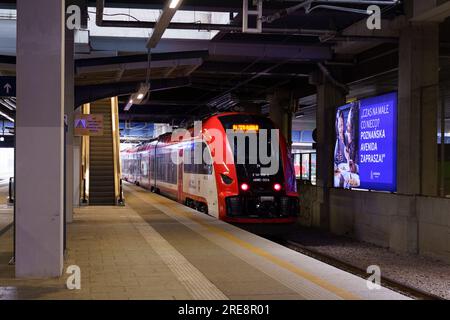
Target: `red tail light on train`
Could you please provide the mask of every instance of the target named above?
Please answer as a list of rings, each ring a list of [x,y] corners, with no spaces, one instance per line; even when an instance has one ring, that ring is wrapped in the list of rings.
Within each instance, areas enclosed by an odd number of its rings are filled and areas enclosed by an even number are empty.
[[[241,190],[244,191],[244,192],[249,191],[250,187],[247,183],[242,183],[241,186]]]

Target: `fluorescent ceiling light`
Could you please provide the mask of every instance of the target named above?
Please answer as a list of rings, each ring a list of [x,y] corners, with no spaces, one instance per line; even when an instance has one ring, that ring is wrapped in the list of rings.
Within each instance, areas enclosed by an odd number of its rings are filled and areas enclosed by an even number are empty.
[[[134,103],[138,105],[142,104],[144,98],[149,94],[150,88],[150,84],[148,83],[141,83],[139,88],[137,92],[132,94],[129,101],[127,105],[125,106],[124,111],[129,111]]]
[[[178,5],[180,2],[180,0],[171,0],[170,5],[169,3],[169,8],[171,9],[175,9]]]
[[[16,108],[16,102],[12,101],[14,100],[8,99],[4,99],[3,101],[13,108],[14,111]]]
[[[2,116],[12,122],[15,122],[14,119],[4,113],[0,111],[0,116]]]
[[[0,104],[4,106],[8,109],[12,111],[14,111],[14,108],[9,104],[8,104],[6,100],[0,99]]]
[[[133,104],[133,100],[130,100],[126,106],[124,107],[124,111],[129,111],[131,108]]]
[[[301,147],[310,147],[314,144],[312,143],[296,142],[292,143],[292,146]]]

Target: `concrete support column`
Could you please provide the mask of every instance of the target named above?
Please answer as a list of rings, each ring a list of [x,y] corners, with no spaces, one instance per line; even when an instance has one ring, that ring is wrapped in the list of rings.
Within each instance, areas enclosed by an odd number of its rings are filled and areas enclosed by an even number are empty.
[[[74,92],[74,31],[66,28],[65,33],[65,85],[64,106],[64,110],[67,121],[66,142],[65,185],[65,205],[66,223],[71,223],[73,220],[74,172]]]
[[[269,117],[276,125],[280,130],[280,131],[287,140],[288,146],[292,146],[292,117],[295,107],[295,102],[293,98],[292,91],[285,89],[279,89],[274,92],[269,98],[270,104]]]
[[[44,278],[61,276],[63,267],[63,226],[64,134],[63,130],[64,90],[64,0],[43,0],[39,1],[17,0],[17,89],[16,172],[16,276],[20,278]]]
[[[335,115],[336,107],[345,104],[345,95],[342,90],[338,88],[325,79],[323,75],[317,75],[317,111],[316,115],[317,133],[317,177],[318,197],[313,219],[313,225],[325,229],[330,229],[329,191],[333,186],[333,177],[334,173],[333,157],[335,142]]]
[[[398,133],[398,192],[402,194],[434,196],[438,195],[438,166],[437,121],[439,94],[439,31],[438,24],[426,23],[412,24],[401,31],[399,51],[399,80]]]

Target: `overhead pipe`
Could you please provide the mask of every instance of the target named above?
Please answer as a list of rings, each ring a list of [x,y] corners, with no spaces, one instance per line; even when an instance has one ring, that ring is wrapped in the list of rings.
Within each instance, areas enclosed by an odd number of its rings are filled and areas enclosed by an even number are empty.
[[[309,13],[317,9],[326,9],[330,10],[346,12],[359,14],[364,15],[369,15],[369,12],[368,14],[367,10],[352,8],[343,7],[327,5],[319,5],[315,6],[306,10],[307,13]]]
[[[289,15],[301,9],[305,9],[305,12],[308,13],[315,9],[316,7],[311,8],[311,5],[318,3],[318,7],[335,10],[346,11],[354,13],[361,13],[365,14],[368,12],[356,9],[333,6],[327,6],[320,3],[335,4],[360,5],[395,5],[399,4],[400,0],[384,1],[358,0],[329,0],[325,1],[315,0],[306,0],[301,3],[296,5],[279,11],[272,15],[265,17],[263,21],[270,23],[274,21]]]
[[[322,3],[333,4],[355,5],[369,5],[367,6],[374,5],[381,5],[385,6],[394,5],[398,5],[400,2],[400,0],[349,0],[307,0],[310,2]]]
[[[190,23],[171,22],[168,27],[168,29],[184,30],[194,30],[203,31],[201,30],[212,31],[210,30],[225,32],[242,32],[242,27],[223,24],[199,23],[194,22]],[[330,30],[312,29],[294,28],[264,28],[262,34],[285,34],[307,36],[317,36],[333,34],[337,32]],[[96,24],[100,27],[110,27],[133,28],[155,29],[157,22],[131,21],[125,21],[103,20],[103,18],[99,18],[99,14],[97,14]]]
[[[275,13],[274,14],[263,18],[265,22],[271,23],[274,21],[287,16],[301,9],[311,5],[311,3],[315,1],[313,0],[308,0],[296,5],[288,8],[283,9]]]
[[[365,37],[351,36],[339,37],[337,32],[334,30],[312,29],[296,28],[263,28],[262,34],[296,35],[299,36],[315,36],[313,37],[328,36],[333,37],[334,40],[339,41],[364,41]],[[96,5],[96,25],[100,27],[111,27],[134,28],[154,29],[158,22],[138,21],[126,21],[104,20],[103,16],[105,4],[105,0],[97,0]],[[186,30],[216,30],[222,32],[227,32],[232,33],[234,32],[241,33],[243,27],[231,25],[206,23],[198,23],[194,22],[190,23],[171,22],[167,29]],[[389,38],[381,37],[367,37],[367,40],[373,40],[377,38],[389,40]]]

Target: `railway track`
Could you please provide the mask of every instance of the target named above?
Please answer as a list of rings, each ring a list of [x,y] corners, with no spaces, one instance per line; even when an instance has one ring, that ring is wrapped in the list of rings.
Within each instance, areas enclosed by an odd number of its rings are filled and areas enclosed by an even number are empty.
[[[310,257],[323,262],[350,273],[365,279],[369,278],[367,272],[363,269],[342,261],[336,258],[310,249],[298,243],[288,239],[269,237],[266,238],[270,240]],[[408,286],[392,279],[382,276],[381,280],[382,286],[405,295],[413,299],[420,300],[445,300],[442,298],[414,287]]]

